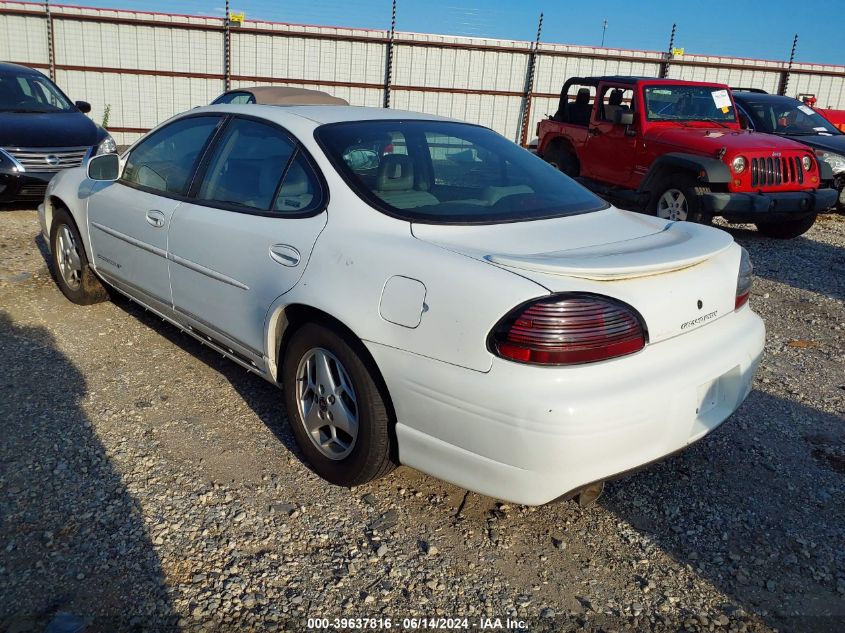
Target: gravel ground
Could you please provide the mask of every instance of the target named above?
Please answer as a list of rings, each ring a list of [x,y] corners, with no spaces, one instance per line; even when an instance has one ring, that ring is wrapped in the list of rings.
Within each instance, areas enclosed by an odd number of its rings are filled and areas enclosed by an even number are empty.
[[[0,421],[0,632],[42,631],[59,610],[83,619],[89,631],[153,631],[306,630],[308,617],[466,617],[476,628],[484,617],[518,620],[535,630],[845,631],[845,302],[845,217],[818,223],[806,237],[786,242],[761,239],[753,230],[732,232],[751,252],[757,275],[751,301],[768,325],[766,354],[750,398],[721,429],[682,454],[609,484],[599,504],[582,511],[573,501],[532,508],[502,504],[404,468],[378,482],[351,490],[334,487],[317,478],[302,462],[286,424],[279,391],[124,300],[83,308],[68,304],[50,279],[33,211],[0,212]]]

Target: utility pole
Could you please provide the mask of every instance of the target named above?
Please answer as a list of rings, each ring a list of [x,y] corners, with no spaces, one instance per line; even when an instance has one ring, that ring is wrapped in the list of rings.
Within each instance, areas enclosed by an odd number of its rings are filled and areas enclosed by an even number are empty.
[[[661,64],[660,69],[659,77],[663,79],[668,77],[669,67],[669,63],[673,56],[675,36],[676,34],[676,24],[673,24],[670,37],[669,45],[669,49],[664,62]]]
[[[608,21],[606,18],[603,22],[603,27],[601,43],[601,47],[604,47],[605,40],[605,36],[608,25]]]
[[[542,12],[539,17],[536,38],[530,49],[526,71],[526,76],[520,112],[520,124],[518,132],[518,136],[519,142],[522,146],[526,146],[528,141],[528,128],[530,120],[530,114],[535,73],[536,63],[542,30],[543,21],[544,17]]]
[[[394,53],[394,46],[396,19],[397,1],[393,0],[392,7],[391,24],[386,47],[384,88],[383,93],[383,108],[390,108],[392,72]]]
[[[778,92],[779,95],[786,96],[788,85],[792,68],[797,48],[798,34],[795,34],[793,41],[791,52],[787,68],[781,75],[781,80]]]

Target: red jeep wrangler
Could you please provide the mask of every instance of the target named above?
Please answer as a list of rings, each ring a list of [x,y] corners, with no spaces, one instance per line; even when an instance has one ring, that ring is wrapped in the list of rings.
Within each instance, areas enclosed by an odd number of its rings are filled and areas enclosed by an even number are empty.
[[[817,214],[834,206],[838,192],[826,186],[833,176],[826,162],[819,163],[809,148],[788,139],[741,130],[730,89],[724,85],[665,79],[626,77],[570,78],[562,88],[558,113],[538,124],[538,155],[618,206],[648,212],[667,219],[709,223],[713,216],[723,216],[728,222],[755,223],[762,233],[776,238],[790,238],[803,234],[813,225]],[[573,100],[569,91],[578,86]]]

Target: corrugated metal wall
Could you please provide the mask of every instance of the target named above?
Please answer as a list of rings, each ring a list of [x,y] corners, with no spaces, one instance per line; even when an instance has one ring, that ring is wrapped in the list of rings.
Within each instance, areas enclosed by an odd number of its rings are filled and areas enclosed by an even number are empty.
[[[71,98],[92,102],[92,118],[102,122],[105,107],[110,105],[109,126],[119,143],[129,143],[144,131],[179,112],[210,102],[224,90],[226,77],[224,24],[220,18],[202,17],[51,5],[55,73],[57,82]],[[397,32],[394,39],[390,107],[440,114],[486,125],[515,140],[520,140],[527,71],[532,47],[529,42]],[[275,84],[317,88],[334,94],[356,105],[379,106],[383,104],[389,32],[249,21],[230,29],[230,86]],[[570,76],[621,75],[656,76],[667,59],[665,53],[541,43],[536,56],[534,86],[529,105],[529,139],[538,121],[556,110],[560,85]],[[0,60],[19,62],[50,72],[50,42],[44,4],[0,1]],[[712,81],[777,92],[786,66],[784,62],[696,55],[670,60],[668,77]],[[791,70],[788,94],[815,93],[819,106],[845,109],[845,67],[796,63]]]

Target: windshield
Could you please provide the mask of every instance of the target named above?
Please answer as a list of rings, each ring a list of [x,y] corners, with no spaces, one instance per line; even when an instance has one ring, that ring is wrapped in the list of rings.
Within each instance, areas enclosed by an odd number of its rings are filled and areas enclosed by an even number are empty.
[[[788,99],[779,99],[772,102],[743,102],[743,106],[752,120],[755,130],[761,132],[788,135],[805,136],[823,134],[840,134],[838,130],[822,116],[811,108],[796,100]]]
[[[644,95],[648,121],[679,120],[691,121],[695,120],[714,121],[722,123],[732,123],[736,121],[735,109],[728,90],[714,86],[684,85],[645,86]]]
[[[489,129],[469,124],[423,120],[388,120],[341,123],[322,126],[316,132],[317,139],[332,162],[347,182],[360,197],[384,212],[408,220],[435,223],[495,223],[563,216],[604,209],[607,204],[547,163]]]
[[[30,112],[45,113],[74,111],[77,110],[49,79],[41,75],[7,72],[0,72],[0,111],[7,112]]]

